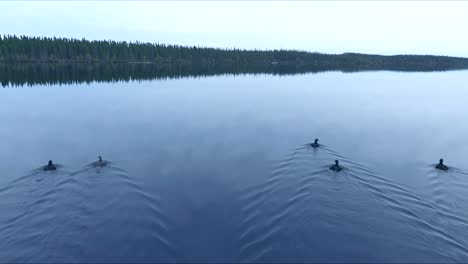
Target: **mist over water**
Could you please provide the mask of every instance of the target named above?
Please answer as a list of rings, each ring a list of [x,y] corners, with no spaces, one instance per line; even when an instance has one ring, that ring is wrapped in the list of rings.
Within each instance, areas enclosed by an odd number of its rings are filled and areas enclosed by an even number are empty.
[[[468,261],[468,148],[467,71],[429,73],[374,72],[346,73],[334,72],[292,76],[227,76],[151,81],[38,86],[0,89],[0,171],[0,262],[464,262]],[[100,155],[111,163],[106,167],[96,168],[90,165]],[[57,171],[45,172],[40,169],[50,159],[59,165]],[[434,166],[441,157],[450,168],[448,172],[435,170]],[[344,169],[337,173],[328,169],[338,159]],[[318,150],[308,146],[316,137],[322,145]]]

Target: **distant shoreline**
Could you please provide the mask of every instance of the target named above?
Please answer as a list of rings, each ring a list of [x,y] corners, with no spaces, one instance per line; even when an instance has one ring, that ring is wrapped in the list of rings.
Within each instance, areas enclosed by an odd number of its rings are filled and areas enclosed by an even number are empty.
[[[425,55],[373,55],[352,53],[336,54],[326,54],[289,50],[256,50],[220,49],[146,43],[133,43],[109,41],[94,41],[58,38],[38,38],[32,37],[0,36],[0,82],[2,86],[20,86],[34,84],[72,83],[98,81],[106,82],[136,80],[152,80],[232,74],[261,74],[284,75],[313,73],[335,71],[347,72],[376,71],[426,72],[439,71],[462,70],[468,69],[468,58]]]
[[[371,70],[379,70],[397,68],[410,71],[434,71],[458,69],[468,69],[468,58],[430,55],[374,55],[354,53],[334,54],[311,53],[307,52],[301,56],[296,54],[301,52],[293,51],[263,51],[269,53],[283,52],[294,57],[288,59],[265,56],[257,56],[257,59],[249,59],[241,58],[236,60],[232,60],[228,58],[217,58],[203,57],[195,59],[191,58],[177,58],[179,57],[160,58],[152,60],[135,60],[113,59],[104,60],[97,58],[77,59],[55,58],[35,58],[31,59],[17,58],[0,58],[0,64],[56,64],[54,65],[67,64],[142,64],[166,66],[183,65],[221,65],[244,66],[248,65],[279,66],[297,66],[305,68],[311,67],[316,68],[333,68],[337,70],[353,68],[363,68]],[[247,57],[252,54],[246,54],[243,56]]]
[[[171,45],[155,43],[132,42],[105,40],[97,41],[91,41],[84,39],[53,38],[17,36],[7,36],[0,36],[0,63],[14,63],[85,64],[89,63],[110,64],[157,64],[161,66],[173,67],[179,65],[195,67],[217,67],[222,64],[224,68],[255,67],[291,67],[299,71],[340,70],[348,71],[353,70],[390,70],[419,71],[468,69],[468,58],[430,55],[377,55],[353,53],[329,54],[292,50],[262,50],[224,49],[204,47]]]

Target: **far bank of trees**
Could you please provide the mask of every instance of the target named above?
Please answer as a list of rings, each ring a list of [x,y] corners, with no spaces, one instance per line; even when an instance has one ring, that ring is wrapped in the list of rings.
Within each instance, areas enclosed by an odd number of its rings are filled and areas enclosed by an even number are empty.
[[[100,81],[104,82],[192,77],[226,74],[292,74],[331,71],[340,71],[347,72],[380,70],[403,71],[441,71],[468,68],[468,59],[455,57],[420,55],[406,55],[386,56],[349,53],[334,55],[291,50],[250,50],[209,48],[134,42],[94,41],[60,38],[47,38],[18,36],[0,36],[0,85],[4,87],[40,84],[60,84]]]
[[[350,53],[336,55],[290,50],[252,50],[226,49],[146,43],[105,40],[94,41],[62,38],[31,37],[25,36],[0,36],[0,63],[142,63],[153,63],[161,66],[188,65],[192,67],[201,66],[205,67],[222,65],[226,68],[233,67],[269,67],[273,66],[286,67],[301,71],[334,70],[352,71],[357,70],[395,70],[418,71],[461,69],[468,68],[468,59],[455,57],[420,55],[407,55],[385,56]]]

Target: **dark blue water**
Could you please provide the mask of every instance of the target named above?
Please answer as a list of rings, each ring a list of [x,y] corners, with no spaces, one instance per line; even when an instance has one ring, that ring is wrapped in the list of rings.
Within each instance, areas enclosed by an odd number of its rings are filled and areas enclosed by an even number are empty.
[[[468,262],[468,108],[467,71],[439,73],[330,73],[284,77],[272,76],[230,76],[165,81],[59,86],[40,86],[0,89],[0,240],[0,262]],[[100,169],[88,166],[99,154],[112,163]],[[56,172],[44,172],[39,169],[50,159],[61,165]],[[449,172],[437,171],[432,167],[442,157],[450,168]],[[337,173],[327,169],[337,158],[345,169]],[[307,145],[318,137],[323,146],[316,150]]]

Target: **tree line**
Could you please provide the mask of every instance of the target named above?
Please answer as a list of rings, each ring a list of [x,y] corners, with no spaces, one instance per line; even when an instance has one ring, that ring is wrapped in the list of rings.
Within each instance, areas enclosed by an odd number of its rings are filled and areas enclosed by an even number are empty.
[[[432,71],[463,69],[468,68],[468,59],[457,57],[422,55],[398,55],[392,56],[370,55],[354,53],[330,54],[292,50],[260,50],[226,49],[192,46],[170,45],[155,43],[129,42],[124,41],[75,39],[5,35],[0,37],[0,63],[53,63],[57,64],[74,63],[151,63],[156,64],[160,67],[173,67],[174,65],[195,67],[219,67],[221,64],[227,73],[231,72],[229,68],[238,70],[244,67],[247,71],[252,68],[265,72],[272,71],[270,67],[277,67],[283,69],[290,67],[291,71],[308,72],[327,70],[355,71],[364,70]]]

